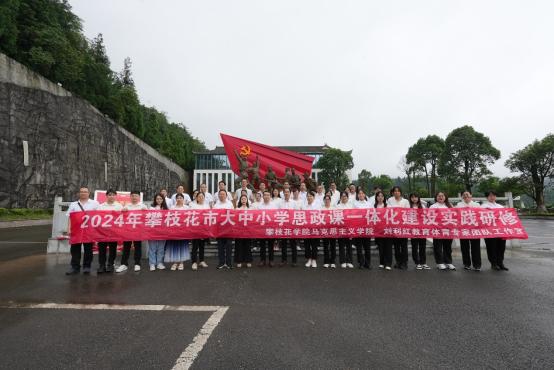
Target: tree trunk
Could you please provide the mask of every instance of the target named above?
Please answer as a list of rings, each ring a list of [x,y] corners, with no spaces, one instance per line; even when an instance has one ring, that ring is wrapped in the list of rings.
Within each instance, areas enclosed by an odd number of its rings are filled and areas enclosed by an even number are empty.
[[[545,203],[544,194],[544,188],[541,186],[535,186],[536,201],[537,205],[537,209],[536,209],[538,213],[546,213],[547,211]]]

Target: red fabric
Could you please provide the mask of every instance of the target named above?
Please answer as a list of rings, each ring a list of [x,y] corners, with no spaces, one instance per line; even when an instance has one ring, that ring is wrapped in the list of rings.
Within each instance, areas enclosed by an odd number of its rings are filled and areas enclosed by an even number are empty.
[[[476,208],[428,209],[374,208],[321,211],[267,210],[199,210],[129,211],[125,212],[113,211],[97,211],[77,212],[71,213],[71,243],[103,241],[192,239],[199,238],[323,238],[366,237],[439,238],[447,239],[495,237],[507,239],[526,239],[527,235],[514,209],[486,209]]]
[[[260,163],[259,175],[262,182],[264,181],[268,166],[271,166],[273,171],[277,177],[284,178],[286,168],[294,168],[297,175],[301,177],[305,172],[311,174],[314,157],[309,156],[267,145],[223,134],[220,134],[230,163],[231,168],[235,174],[240,175],[239,170],[239,162],[236,157],[235,150],[240,154],[242,150],[245,155],[248,165],[252,166],[258,156]]]

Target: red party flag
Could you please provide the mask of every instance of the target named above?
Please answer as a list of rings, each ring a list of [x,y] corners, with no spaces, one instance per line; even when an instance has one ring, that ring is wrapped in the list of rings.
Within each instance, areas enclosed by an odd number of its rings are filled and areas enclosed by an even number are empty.
[[[296,174],[301,177],[305,173],[311,174],[314,157],[283,149],[231,136],[224,134],[220,134],[230,163],[231,168],[236,175],[241,176],[241,160],[244,168],[245,161],[249,168],[255,167],[259,164],[259,176],[261,181],[264,181],[266,175],[270,166],[278,178],[285,178],[285,170],[288,168],[294,168]],[[253,172],[249,171],[250,176]]]

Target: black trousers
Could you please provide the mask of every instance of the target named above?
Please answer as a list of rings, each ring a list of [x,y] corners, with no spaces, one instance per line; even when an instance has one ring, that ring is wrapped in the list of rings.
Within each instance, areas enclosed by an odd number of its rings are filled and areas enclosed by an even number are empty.
[[[260,255],[260,261],[265,262],[267,254],[269,255],[269,262],[273,262],[274,258],[274,248],[273,250],[274,240],[272,239],[259,239]]]
[[[408,262],[408,258],[407,241],[409,241],[405,238],[392,238],[392,242],[394,247],[394,254],[395,260],[397,265],[402,266],[407,266]]]
[[[433,248],[436,264],[452,264],[452,245],[453,239],[433,239]]]
[[[98,256],[99,266],[106,266],[106,259],[107,249],[109,249],[108,266],[113,266],[114,264],[117,253],[117,242],[98,242]]]
[[[421,265],[426,264],[426,239],[424,238],[412,238],[411,241],[412,253],[412,257],[415,265]]]
[[[141,241],[125,241],[123,244],[123,250],[121,260],[121,265],[129,266],[128,265],[128,260],[130,255],[130,251],[132,244],[134,247],[134,255],[133,253],[134,261],[135,265],[139,265],[141,264],[142,252],[142,248]]]
[[[232,239],[228,238],[220,238],[218,239],[217,240],[218,250],[219,266],[226,265],[230,267],[232,266]]]
[[[371,238],[357,238],[353,240],[356,246],[357,260],[359,265],[365,267],[369,267],[371,262],[370,245]]]
[[[334,239],[325,238],[324,240],[323,238],[324,258],[324,264],[335,264],[336,256],[336,247],[337,241],[338,240]]]
[[[306,258],[309,259],[317,260],[318,250],[318,249],[320,245],[320,239],[315,238],[312,238],[308,239],[304,239],[304,244],[306,251]]]
[[[282,239],[280,240],[281,252],[282,256],[281,257],[282,262],[287,262],[287,250],[289,245],[292,253],[292,262],[294,265],[297,261],[297,239]]]
[[[485,242],[486,246],[488,259],[492,266],[502,266],[503,264],[506,245],[506,240],[499,238],[485,238]]]
[[[83,243],[83,244],[71,244],[70,248],[71,258],[71,266],[73,270],[79,271],[81,266],[81,245],[83,246],[84,253],[83,260],[83,268],[90,268],[93,258],[92,247],[92,243]]]
[[[340,264],[347,263],[352,263],[352,240],[348,238],[340,238],[339,240],[338,238],[339,256],[339,262]]]
[[[251,239],[235,239],[235,248],[234,259],[236,263],[251,263],[253,259],[252,257],[251,244]]]
[[[463,265],[467,267],[471,267],[473,263],[473,268],[480,268],[482,264],[481,257],[480,243],[480,239],[460,239],[460,243]]]
[[[206,239],[193,239],[192,242],[192,248],[191,255],[192,263],[196,263],[203,262],[204,260],[204,253],[205,243]]]
[[[379,264],[388,267],[392,267],[392,240],[389,238],[375,238],[376,243],[378,247],[380,263]]]

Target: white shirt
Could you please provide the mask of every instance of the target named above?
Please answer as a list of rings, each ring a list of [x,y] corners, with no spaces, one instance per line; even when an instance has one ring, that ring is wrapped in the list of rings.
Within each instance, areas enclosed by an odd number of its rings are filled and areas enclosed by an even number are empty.
[[[149,207],[144,204],[145,203],[139,202],[136,204],[130,203],[126,204],[124,208],[125,208],[128,210],[147,210],[148,208]]]
[[[437,202],[433,204],[428,208],[449,208],[445,203],[441,203]]]
[[[97,210],[114,211],[121,211],[123,207],[122,206],[118,201],[115,202],[111,204],[107,203],[107,202],[100,204]]]
[[[271,203],[272,201],[275,205],[277,209],[280,208],[280,204],[282,203],[283,199],[276,197],[278,198],[272,198]]]
[[[172,208],[171,207],[173,204],[173,200],[171,198],[167,197],[165,197],[165,201],[168,208]]]
[[[100,204],[96,201],[92,199],[88,199],[86,202],[82,203],[79,201],[72,202],[69,207],[67,213],[68,217],[71,213],[75,212],[79,212],[83,210],[79,207],[79,203],[80,203],[84,210],[87,211],[94,210],[98,209],[99,205]]]
[[[149,209],[152,210],[160,210],[162,209],[160,205],[155,205],[157,206],[150,206]]]
[[[503,208],[505,207],[500,204],[496,203],[497,202],[492,203],[488,201],[484,201],[481,206],[483,208]]]
[[[333,192],[331,189],[331,202],[333,205],[337,205],[340,199],[340,192],[336,190]]]
[[[352,193],[348,192],[349,199],[352,203],[353,202],[356,200],[356,193]]]
[[[350,209],[352,208],[352,204],[350,201],[346,203],[339,202],[336,206],[337,209]]]
[[[294,210],[299,209],[299,205],[297,201],[296,201],[291,198],[287,201],[288,200],[284,199],[280,202],[279,208],[282,209],[290,209]]]
[[[259,205],[263,202],[253,202],[250,206],[251,209],[258,209]]]
[[[215,205],[214,203],[213,209],[234,209],[233,203],[232,202],[228,200],[224,203],[223,203],[218,200],[218,201]]]
[[[210,203],[214,201],[214,199],[211,193],[207,192],[205,194],[204,192],[205,200],[208,203]]]
[[[375,195],[374,195],[370,197],[369,197],[368,201],[370,205],[370,207],[374,207],[375,203]]]
[[[277,209],[279,208],[276,204],[271,201],[269,203],[261,202],[260,203],[257,208],[258,209]]]
[[[321,206],[321,209],[324,210],[331,210],[336,208],[335,205],[334,205],[331,203],[328,208],[324,205]]]
[[[325,195],[324,193],[316,193],[314,201],[315,201],[319,202],[322,206],[323,204],[323,199]]]
[[[387,206],[395,208],[395,207],[400,208],[410,208],[410,205],[408,200],[404,198],[401,198],[401,199],[397,201],[394,197],[390,197],[387,201]]]
[[[219,190],[218,192],[214,194],[215,202],[214,200],[215,204],[216,204],[220,203],[219,196]],[[232,194],[227,191],[226,190],[227,195],[226,200],[229,202],[231,202],[232,198]]]
[[[353,208],[364,209],[368,208],[372,208],[368,200],[362,200],[364,201],[356,200],[353,203]]]
[[[468,203],[467,203],[464,201],[459,201],[461,202],[457,203],[456,208],[475,208],[480,207],[479,203],[472,201],[471,201]]]
[[[307,201],[307,192],[299,191],[299,197],[302,202],[303,202]]]
[[[189,206],[184,204],[185,205],[180,206],[176,205],[172,206],[171,209],[176,210],[183,210],[191,208]]]
[[[190,194],[184,193],[181,194],[184,196],[184,201],[185,205],[189,204],[191,201],[191,199],[189,195]],[[177,204],[176,203],[176,195],[178,194],[173,194],[171,198],[172,204],[173,205]],[[168,208],[171,208],[169,204],[168,203]]]
[[[200,204],[195,201],[191,202],[189,205],[191,209],[210,209],[210,205],[205,199],[203,203],[201,204]]]
[[[320,204],[316,203],[314,199],[314,202],[310,205],[309,203],[305,203],[302,207],[301,209],[306,210],[320,210],[321,208]]]
[[[242,190],[246,190],[247,192],[247,196],[249,200],[252,199],[252,193],[251,189],[248,188],[244,189],[240,188],[235,191],[235,199],[239,200],[239,199],[241,195]]]

